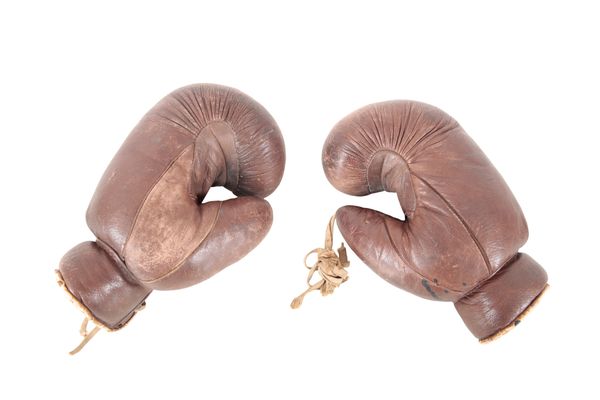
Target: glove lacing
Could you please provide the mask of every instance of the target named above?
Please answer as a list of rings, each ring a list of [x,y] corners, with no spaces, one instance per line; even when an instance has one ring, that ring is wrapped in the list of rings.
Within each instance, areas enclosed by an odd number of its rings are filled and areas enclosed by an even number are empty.
[[[332,249],[334,224],[335,222],[335,214],[330,220],[326,230],[325,240],[325,244],[324,248],[317,248],[309,252],[304,259],[304,265],[309,271],[307,279],[308,289],[294,299],[291,304],[291,308],[295,309],[300,307],[303,301],[305,295],[314,290],[320,290],[321,294],[325,296],[333,293],[335,289],[348,279],[348,272],[344,269],[350,266],[343,242],[337,253]],[[308,258],[313,253],[317,253],[317,260],[315,264],[310,267],[307,263]],[[312,276],[318,271],[321,277],[318,282],[311,284]]]

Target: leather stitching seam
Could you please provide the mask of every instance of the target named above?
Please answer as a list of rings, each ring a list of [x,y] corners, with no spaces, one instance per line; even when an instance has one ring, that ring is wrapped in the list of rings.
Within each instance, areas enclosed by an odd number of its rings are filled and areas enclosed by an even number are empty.
[[[185,146],[184,148],[168,165],[156,180],[150,187],[146,193],[143,200],[137,210],[130,229],[127,235],[127,238],[123,246],[123,260],[126,264],[126,249],[132,234],[134,231],[141,211],[148,199],[148,198],[156,186],[170,169],[183,155],[193,144],[193,143]]]
[[[397,246],[393,239],[388,227],[386,219],[383,219],[384,225],[388,238],[399,258],[401,259],[405,266],[418,276],[431,282],[433,282],[432,278],[428,277],[417,271],[411,264],[406,261],[402,254],[397,247]],[[462,294],[464,292],[451,289],[445,286],[438,285],[439,287],[449,291],[449,292],[453,292],[458,294]]]
[[[483,247],[473,232],[470,227],[463,218],[453,206],[448,202],[446,198],[439,193],[431,184],[417,174],[413,174],[416,178],[420,180],[436,194],[459,220],[477,247],[484,261],[488,271],[488,275],[492,273],[492,269],[490,264],[489,259]]]

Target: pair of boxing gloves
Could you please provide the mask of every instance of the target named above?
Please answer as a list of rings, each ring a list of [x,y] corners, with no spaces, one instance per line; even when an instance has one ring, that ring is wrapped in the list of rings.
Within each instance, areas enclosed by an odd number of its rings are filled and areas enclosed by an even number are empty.
[[[87,224],[96,237],[96,242],[83,242],[64,255],[57,271],[58,281],[96,327],[119,330],[141,309],[152,290],[180,289],[201,282],[245,256],[267,235],[274,213],[265,198],[275,190],[283,177],[285,158],[284,140],[275,121],[262,106],[238,90],[218,85],[200,84],[181,88],[166,96],[141,119],[115,156],[100,181],[86,214]],[[406,217],[403,221],[371,209],[345,205],[336,212],[337,224],[348,245],[361,260],[389,283],[430,300],[452,301],[467,327],[479,339],[491,338],[515,325],[548,285],[546,272],[531,257],[518,251],[528,238],[527,224],[517,201],[494,166],[454,119],[433,106],[413,101],[391,101],[366,106],[345,117],[331,130],[323,149],[323,168],[331,184],[344,193],[361,196],[385,190],[396,193]],[[239,197],[229,200],[202,203],[212,186],[224,186]]]

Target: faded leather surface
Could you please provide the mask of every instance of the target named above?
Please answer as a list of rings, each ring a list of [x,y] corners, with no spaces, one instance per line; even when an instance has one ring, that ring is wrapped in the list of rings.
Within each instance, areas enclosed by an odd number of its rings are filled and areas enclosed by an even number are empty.
[[[155,280],[165,275],[178,266],[183,259],[187,258],[196,247],[205,240],[215,224],[221,203],[215,202],[199,206],[190,192],[191,184],[191,170],[193,149],[190,145],[167,170],[159,181],[150,192],[140,209],[124,251],[124,257],[130,270],[142,282]]]
[[[518,304],[508,304],[502,301],[504,285],[483,285],[502,268],[511,268],[513,258],[528,237],[527,225],[519,205],[504,180],[477,145],[452,118],[442,111],[427,104],[409,101],[392,101],[370,105],[356,111],[339,122],[328,136],[323,149],[323,165],[327,178],[338,189],[349,194],[362,196],[384,190],[396,193],[406,216],[406,222],[373,210],[351,206],[341,207],[337,213],[338,227],[349,245],[362,260],[388,282],[424,298],[457,302],[474,289],[486,287],[499,293],[488,298],[495,298],[492,308],[497,315],[493,319],[481,309],[465,316],[457,306],[468,327],[484,325],[474,331],[475,336],[493,334],[515,310],[528,305],[532,299],[522,291],[513,294]],[[529,274],[522,272],[526,287],[541,291],[546,283],[545,273]],[[544,271],[534,262],[528,264],[526,268]]]
[[[263,239],[272,224],[272,209],[263,198],[275,190],[283,175],[285,156],[283,138],[274,120],[263,107],[246,95],[234,89],[216,85],[202,84],[182,88],[165,97],[143,117],[116,154],[100,181],[87,212],[88,225],[107,251],[117,255],[112,258],[103,256],[99,246],[85,246],[83,256],[79,245],[64,256],[59,268],[71,293],[79,293],[78,300],[94,296],[94,301],[84,304],[95,317],[109,313],[112,318],[98,318],[110,328],[117,328],[116,320],[130,314],[142,300],[123,295],[123,284],[119,284],[118,270],[127,275],[133,291],[148,295],[152,289],[177,289],[198,283],[243,257]],[[211,186],[223,185],[241,198],[201,204]],[[96,270],[113,271],[96,274]]]

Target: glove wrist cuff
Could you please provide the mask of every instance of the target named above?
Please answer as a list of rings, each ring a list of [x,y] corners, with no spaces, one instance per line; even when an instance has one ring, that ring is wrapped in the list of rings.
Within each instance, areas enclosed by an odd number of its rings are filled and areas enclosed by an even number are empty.
[[[145,298],[151,293],[151,289],[144,287],[135,280],[127,270],[124,264],[111,249],[99,242],[84,242],[74,247],[62,258],[59,268],[56,272],[59,285],[63,287],[70,296],[71,300],[96,324],[108,330],[117,330],[121,328],[143,307]]]
[[[455,307],[465,324],[474,335],[482,341],[493,338],[500,333],[504,333],[521,322],[521,318],[536,301],[547,285],[547,275],[543,268],[534,260],[526,254],[519,253],[491,277],[479,286],[464,296],[455,303]]]

